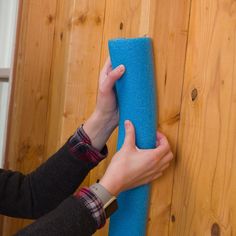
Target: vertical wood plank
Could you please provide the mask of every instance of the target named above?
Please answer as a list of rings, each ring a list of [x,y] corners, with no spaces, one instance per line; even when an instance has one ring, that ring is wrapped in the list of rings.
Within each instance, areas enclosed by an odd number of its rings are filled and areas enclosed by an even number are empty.
[[[62,106],[61,122],[60,127],[59,143],[61,144],[66,141],[71,134],[86,120],[93,111],[95,107],[96,101],[99,72],[100,57],[102,41],[102,37],[104,21],[105,1],[85,0],[76,0],[73,5],[73,9],[67,21],[66,28],[65,30],[69,32],[67,61],[66,61],[64,74],[65,78],[64,87],[64,102],[59,106]],[[82,185],[89,185],[89,175]],[[54,69],[60,71],[60,67],[56,64]],[[51,122],[55,122],[53,118]]]
[[[180,115],[182,88],[183,84],[185,61],[186,49],[188,33],[190,6],[190,1],[164,0],[157,1],[153,1],[150,12],[153,16],[154,20],[150,22],[150,34],[153,39],[154,45],[155,63],[158,99],[158,114],[159,130],[165,134],[170,142],[175,157],[176,155],[177,138],[178,134]],[[174,166],[174,160],[172,165],[164,174],[161,178],[153,182],[151,195],[148,231],[148,235],[169,235],[169,226],[173,184]]]
[[[56,152],[59,147],[63,144],[61,141],[62,123],[64,111],[65,96],[65,92],[66,84],[68,77],[68,62],[70,54],[69,53],[70,49],[71,27],[69,27],[69,23],[74,10],[74,0],[58,0],[57,7],[57,12],[55,26],[55,35],[53,45],[53,56],[51,69],[51,73],[49,95],[49,103],[48,110],[47,123],[46,146],[46,151],[45,156],[49,156]]]
[[[184,85],[183,101],[181,112],[181,120],[178,147],[178,156],[174,184],[172,211],[173,219],[170,230],[170,235],[182,236],[195,235],[236,235],[236,189],[235,185],[236,179],[235,171],[236,167],[235,157],[236,115],[236,75],[235,71],[236,39],[235,35],[236,23],[236,1],[224,0],[207,0],[203,1],[193,0],[191,14],[189,38]]]
[[[128,0],[114,0],[110,1],[106,1],[105,23],[104,27],[102,48],[100,66],[100,70],[103,65],[108,54],[108,40],[112,38],[125,37],[138,37],[139,35],[141,10],[142,2],[141,0],[134,1]],[[111,158],[114,154],[116,150],[117,130],[116,130],[108,141],[109,157],[101,163],[100,163],[98,167],[91,172],[90,177],[90,184],[92,184],[102,177],[109,163]],[[95,236],[103,236],[108,234],[109,220],[105,227],[95,233]]]
[[[88,0],[76,0],[74,3],[74,9],[68,23],[68,27],[70,31],[69,50],[69,54],[67,64],[67,76],[65,88],[65,99],[62,123],[62,127],[61,140],[64,141],[70,136],[81,123],[85,121],[92,112],[95,107],[99,72],[99,65],[103,28],[105,4],[105,1],[100,1],[98,2],[94,0],[86,1]]]
[[[54,29],[54,20],[56,9],[56,0],[48,1],[45,0],[41,1],[22,1],[21,19],[19,35],[19,43],[15,63],[15,73],[12,92],[9,124],[8,138],[6,154],[6,167],[12,169],[21,171],[25,173],[29,172],[41,163],[44,159],[46,122],[48,102],[48,91],[50,75]],[[3,227],[3,235],[13,235],[18,229],[23,227],[27,222],[22,220],[18,220],[5,217]]]

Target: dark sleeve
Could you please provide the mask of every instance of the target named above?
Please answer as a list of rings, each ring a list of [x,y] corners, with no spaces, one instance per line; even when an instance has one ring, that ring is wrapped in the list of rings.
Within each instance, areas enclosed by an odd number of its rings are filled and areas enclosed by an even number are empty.
[[[75,191],[88,173],[90,169],[97,165],[87,160],[86,155],[91,155],[91,151],[88,144],[79,143],[76,148],[76,155],[71,152],[71,147],[68,141],[64,146],[47,161],[34,171],[28,175],[24,175],[18,172],[0,170],[0,214],[15,217],[34,219],[41,216],[55,208],[65,199]]]
[[[91,214],[91,213],[81,200],[74,197],[70,197],[62,202],[57,208],[46,215],[40,218],[35,222],[17,233],[16,236],[31,236],[33,235],[42,236],[89,236],[93,234],[97,229],[96,224]]]

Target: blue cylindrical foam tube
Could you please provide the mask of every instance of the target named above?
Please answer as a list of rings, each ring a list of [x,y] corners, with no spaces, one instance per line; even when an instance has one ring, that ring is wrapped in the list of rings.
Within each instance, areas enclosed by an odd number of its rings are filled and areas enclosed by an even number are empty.
[[[115,88],[118,102],[120,118],[119,119],[119,126],[117,150],[119,150],[123,144],[125,135],[124,122],[125,120],[129,120],[135,125],[136,141],[136,147],[143,149],[156,148],[157,109],[156,88],[154,74],[154,66],[152,42],[150,38],[144,37],[146,38],[115,39],[108,41],[112,67],[114,68],[121,64],[125,66],[126,70],[124,74],[116,83]],[[110,218],[109,236],[144,236],[146,232],[146,227],[148,212],[150,185],[144,185],[134,189],[123,192],[118,196],[118,201],[119,209]]]

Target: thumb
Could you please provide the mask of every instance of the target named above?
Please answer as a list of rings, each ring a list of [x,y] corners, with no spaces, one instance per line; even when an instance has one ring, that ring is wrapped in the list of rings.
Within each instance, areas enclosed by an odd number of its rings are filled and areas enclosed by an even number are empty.
[[[122,76],[125,70],[125,69],[124,65],[121,65],[117,67],[113,70],[107,74],[106,78],[103,83],[103,90],[108,92],[112,90],[114,86],[116,81]]]
[[[125,138],[124,142],[123,147],[130,148],[135,148],[135,129],[131,121],[127,120],[125,122]]]

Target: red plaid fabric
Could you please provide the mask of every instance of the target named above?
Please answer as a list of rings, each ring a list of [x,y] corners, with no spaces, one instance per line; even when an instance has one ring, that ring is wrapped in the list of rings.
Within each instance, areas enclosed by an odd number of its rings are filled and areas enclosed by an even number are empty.
[[[101,152],[100,152],[94,148],[91,144],[91,140],[90,139],[83,129],[82,125],[74,134],[70,139],[69,141],[70,151],[72,155],[87,163],[91,168],[95,166],[102,160],[107,156],[108,152],[107,146],[105,145]],[[91,192],[89,188],[81,188],[76,194],[75,192],[75,196],[82,200],[84,204],[89,210],[97,225],[97,228],[101,228],[105,225],[106,219],[105,213],[103,209],[103,205],[100,199],[92,192]]]
[[[90,139],[83,129],[82,125],[81,127],[77,129],[77,130],[71,138],[70,137],[69,143],[70,147],[70,151],[73,155],[86,162],[92,165],[90,166],[93,167],[95,166],[102,160],[106,157],[107,157],[108,151],[107,146],[105,145],[102,150],[101,152],[100,152],[91,145],[91,143]]]
[[[98,229],[103,227],[105,225],[106,221],[106,217],[105,213],[103,209],[103,205],[101,200],[88,188],[81,188],[80,191],[75,194],[75,196],[82,200],[87,208],[89,209],[97,225],[97,227]]]

